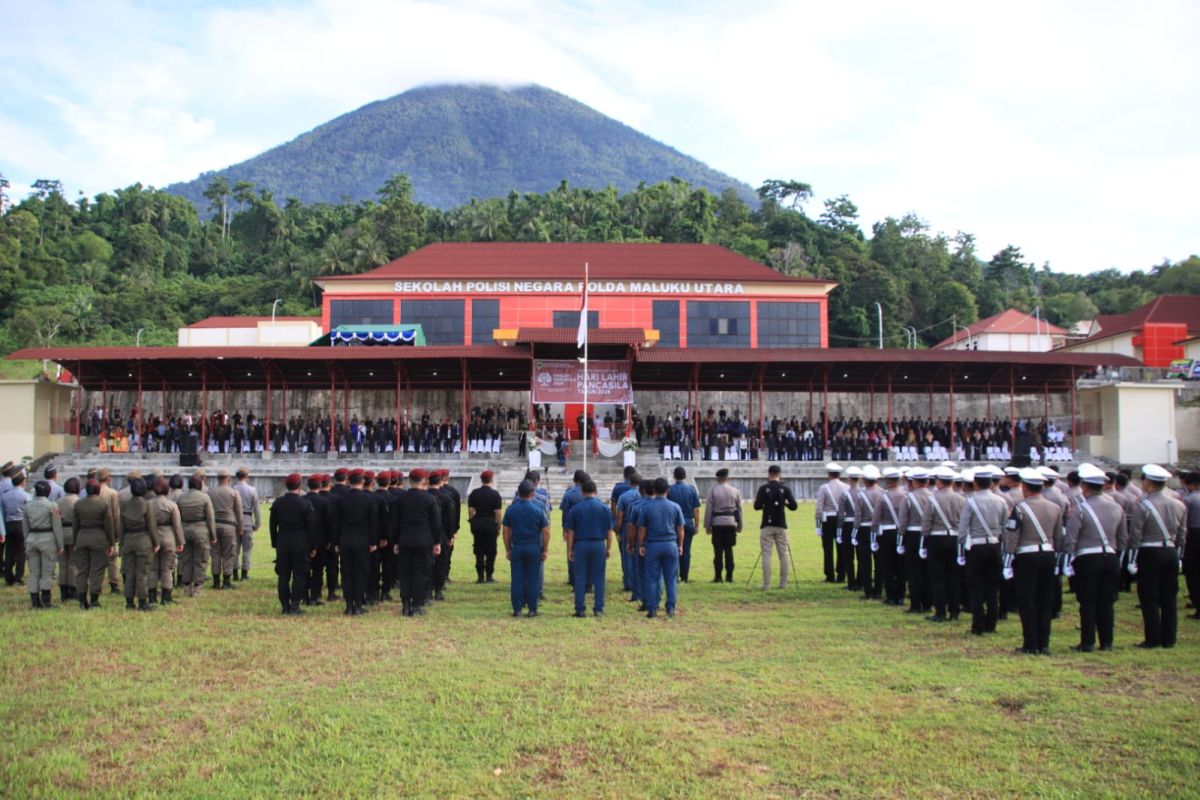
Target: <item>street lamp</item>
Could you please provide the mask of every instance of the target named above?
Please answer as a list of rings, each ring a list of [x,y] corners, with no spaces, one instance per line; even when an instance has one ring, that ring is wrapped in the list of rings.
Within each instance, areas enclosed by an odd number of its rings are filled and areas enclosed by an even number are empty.
[[[271,315],[272,346],[276,345],[277,341],[276,336],[276,310],[278,305],[281,301],[281,299],[277,298],[273,301]]]
[[[882,310],[880,302],[875,302],[878,318],[878,348],[883,350],[883,331]]]
[[[145,329],[140,327],[137,331],[135,338],[135,348],[140,347],[140,340],[141,336]]]

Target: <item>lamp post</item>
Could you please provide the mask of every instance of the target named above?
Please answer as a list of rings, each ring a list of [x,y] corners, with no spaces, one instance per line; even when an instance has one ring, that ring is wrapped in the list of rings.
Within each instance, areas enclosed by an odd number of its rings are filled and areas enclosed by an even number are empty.
[[[271,345],[273,346],[277,344],[276,333],[276,310],[278,305],[282,299],[276,298],[272,304],[271,319],[271,329],[272,333],[271,340],[272,338]]]
[[[135,348],[140,348],[140,338],[143,332],[144,332],[144,328],[139,328],[136,333],[135,340]]]
[[[877,310],[878,324],[878,348],[883,350],[883,324],[881,303],[875,302]]]

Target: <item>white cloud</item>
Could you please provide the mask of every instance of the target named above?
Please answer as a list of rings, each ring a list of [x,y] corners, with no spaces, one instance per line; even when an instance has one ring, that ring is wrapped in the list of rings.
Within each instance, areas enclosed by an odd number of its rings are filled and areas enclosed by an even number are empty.
[[[902,6],[882,0],[822,5],[774,2],[683,4],[507,2],[313,1],[292,5],[156,7],[129,0],[101,4],[66,0],[20,7],[5,15],[11,31],[0,76],[15,100],[0,110],[1,169],[19,186],[50,175],[91,193],[138,181],[160,185],[241,160],[366,103],[433,82],[541,83],[569,95],[754,185],[771,176],[811,181],[821,197],[847,193],[861,206],[864,227],[884,216],[916,211],[937,230],[975,232],[984,256],[1014,242],[1035,262],[1078,271],[1110,266],[1141,267],[1200,249],[1189,194],[1199,178],[1196,96],[1200,96],[1200,62],[1191,41],[1200,14],[1189,2],[1017,4],[987,7],[945,2]]]

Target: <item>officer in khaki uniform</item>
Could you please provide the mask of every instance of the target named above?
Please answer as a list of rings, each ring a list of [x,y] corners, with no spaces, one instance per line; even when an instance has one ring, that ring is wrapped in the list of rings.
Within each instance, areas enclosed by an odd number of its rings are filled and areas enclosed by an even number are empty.
[[[177,502],[183,527],[185,544],[179,563],[180,583],[184,586],[187,596],[192,597],[199,595],[205,581],[210,555],[210,547],[216,543],[217,535],[213,506],[209,494],[204,491],[204,479],[197,474],[189,478],[188,489],[181,494]]]
[[[1063,538],[1063,510],[1055,503],[1040,496],[1044,478],[1036,469],[1024,468],[1019,474],[1023,499],[1015,507],[1006,525],[1004,548],[1008,558],[1004,576],[1014,581],[1019,613],[1023,632],[1023,644],[1016,652],[1032,655],[1048,655],[1054,597],[1056,553],[1060,551]]]
[[[58,560],[58,571],[61,601],[65,602],[69,599],[75,599],[77,595],[76,585],[77,575],[74,558],[75,530],[74,507],[79,500],[80,482],[78,478],[69,478],[64,485],[64,495],[57,503],[63,528],[64,542],[63,551]]]
[[[89,479],[86,486],[87,496],[79,500],[74,507],[75,525],[75,557],[77,573],[77,591],[81,609],[99,608],[99,599],[105,576],[105,570],[116,549],[116,523],[111,513],[111,505],[100,496],[104,485],[94,479]]]
[[[232,578],[235,567],[236,542],[244,535],[244,520],[241,496],[230,484],[231,475],[227,469],[222,468],[218,473],[218,486],[209,492],[216,524],[217,540],[212,553],[213,589],[233,589]]]
[[[922,520],[922,533],[918,554],[928,565],[931,603],[935,613],[926,619],[939,623],[958,618],[960,607],[960,591],[961,579],[957,562],[957,537],[964,501],[963,495],[952,488],[958,475],[951,467],[941,466],[931,472],[937,487],[929,496]]]
[[[149,501],[152,512],[154,538],[158,548],[151,571],[149,598],[151,606],[157,602],[160,588],[162,604],[173,603],[174,575],[177,563],[177,554],[182,552],[186,542],[183,530],[181,517],[178,505],[168,497],[170,487],[167,480],[160,478],[154,482],[154,497]]]
[[[929,502],[930,490],[926,487],[930,476],[923,468],[911,468],[907,474],[909,489],[904,498],[904,502],[907,507],[907,524],[897,547],[897,553],[902,556],[909,599],[909,606],[904,613],[917,614],[929,611],[931,607],[930,592],[926,562],[920,557],[922,524]]]
[[[1159,465],[1147,464],[1142,469],[1144,495],[1136,501],[1131,525],[1129,548],[1134,553],[1130,571],[1137,575],[1137,591],[1144,622],[1144,641],[1136,646],[1143,648],[1172,648],[1176,642],[1178,577],[1187,535],[1186,523],[1187,509],[1181,500],[1163,490],[1171,474]]]
[[[130,497],[121,504],[118,528],[118,540],[120,545],[126,604],[127,609],[134,609],[134,599],[136,594],[138,610],[147,611],[152,608],[148,602],[148,587],[152,560],[159,549],[153,533],[154,523],[153,511],[145,497],[146,491],[145,481],[139,477],[129,481]]]
[[[905,577],[902,560],[906,553],[903,538],[908,526],[908,508],[904,491],[899,484],[901,473],[896,467],[887,467],[881,472],[887,488],[882,491],[872,524],[876,531],[879,546],[878,557],[880,568],[879,580],[883,589],[885,605],[898,606],[902,604],[905,590]]]
[[[261,525],[259,497],[255,487],[249,482],[250,474],[248,469],[241,467],[234,473],[237,481],[233,488],[238,492],[241,500],[243,528],[242,535],[238,538],[234,561],[234,580],[248,581],[248,575],[251,564],[254,535]],[[240,577],[237,569],[240,562]]]
[[[51,592],[54,581],[54,570],[64,546],[61,516],[56,503],[49,499],[51,487],[44,479],[35,485],[35,498],[24,505],[22,523],[29,571],[28,586],[32,609],[51,609]]]
[[[972,634],[977,636],[995,632],[998,616],[999,586],[1001,575],[1001,538],[1011,510],[1003,495],[990,491],[994,475],[989,469],[975,471],[974,484],[976,491],[965,497],[958,532],[960,547],[964,555],[968,598],[972,616]]]
[[[1080,607],[1080,643],[1073,648],[1078,652],[1093,652],[1098,631],[1101,651],[1111,651],[1113,645],[1114,609],[1120,578],[1120,553],[1127,545],[1127,532],[1124,508],[1103,493],[1106,474],[1090,463],[1079,465],[1078,476],[1081,482],[1081,496],[1075,507],[1075,512],[1065,526],[1063,550],[1067,557],[1066,574],[1074,576],[1075,593]]]
[[[111,472],[106,468],[100,468],[95,475],[101,486],[100,497],[107,505],[115,532],[120,514],[120,500],[118,492],[111,487]],[[115,594],[119,593],[119,574],[117,562],[117,550],[115,546],[108,556],[107,571],[110,593]],[[137,477],[141,474],[133,471],[129,475]]]
[[[835,542],[839,531],[839,512],[843,498],[849,487],[839,479],[843,470],[838,463],[828,463],[825,468],[828,480],[819,487],[815,499],[815,529],[822,541],[824,577],[825,583],[834,583],[844,579],[844,564],[842,570],[835,570],[836,546]]]

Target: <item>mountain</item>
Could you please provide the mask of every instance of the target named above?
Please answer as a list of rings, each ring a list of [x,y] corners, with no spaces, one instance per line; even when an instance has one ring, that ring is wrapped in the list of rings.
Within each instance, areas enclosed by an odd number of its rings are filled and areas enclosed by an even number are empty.
[[[623,191],[676,176],[718,194],[729,186],[750,202],[757,199],[749,186],[557,92],[536,85],[510,89],[484,85],[440,85],[419,88],[359,108],[244,162],[165,188],[204,209],[209,205],[201,193],[216,175],[225,175],[231,184],[241,179],[270,190],[280,202],[291,196],[308,203],[371,199],[388,178],[406,172],[413,184],[415,200],[446,209],[477,199],[508,195],[509,191],[541,192],[556,188],[564,178],[573,186],[601,188],[611,184]]]

